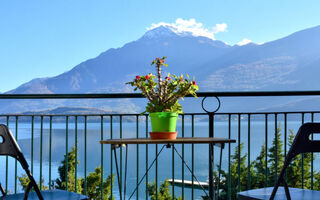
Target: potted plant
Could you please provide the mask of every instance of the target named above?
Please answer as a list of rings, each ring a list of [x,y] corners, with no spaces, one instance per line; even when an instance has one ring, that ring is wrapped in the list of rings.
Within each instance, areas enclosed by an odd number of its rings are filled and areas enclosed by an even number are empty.
[[[138,76],[131,82],[126,83],[134,87],[135,92],[138,88],[142,93],[149,101],[146,107],[146,109],[143,113],[148,112],[151,119],[152,132],[150,132],[151,139],[175,139],[177,134],[176,129],[176,123],[178,114],[183,113],[182,108],[178,101],[181,97],[182,100],[185,96],[190,94],[197,98],[196,93],[198,87],[194,79],[190,80],[189,75],[185,79],[182,74],[181,76],[171,75],[169,72],[163,80],[162,75],[162,66],[168,66],[165,62],[166,57],[162,58],[157,58],[153,61],[152,61],[151,65],[155,65],[156,69],[156,76],[150,73],[144,76]]]

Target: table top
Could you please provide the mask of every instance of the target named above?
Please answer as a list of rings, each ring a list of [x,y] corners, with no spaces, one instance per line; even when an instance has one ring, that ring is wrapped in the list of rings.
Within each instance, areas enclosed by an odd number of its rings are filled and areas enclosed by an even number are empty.
[[[210,137],[184,137],[182,138],[177,138],[173,140],[162,139],[158,139],[142,138],[130,138],[114,139],[104,140],[100,141],[100,144],[119,144],[117,145],[126,144],[211,144],[217,144],[234,143],[237,141],[233,139],[224,138]]]

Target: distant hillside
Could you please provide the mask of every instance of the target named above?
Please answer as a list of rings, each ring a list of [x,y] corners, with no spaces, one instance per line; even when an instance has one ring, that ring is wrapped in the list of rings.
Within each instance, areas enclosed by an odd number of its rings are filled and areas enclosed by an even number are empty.
[[[49,122],[50,118],[47,116],[51,115],[55,116],[52,119],[56,122],[65,122],[66,120],[66,116],[69,116],[68,120],[69,122],[73,122],[75,121],[75,117],[73,116],[77,116],[77,121],[80,122],[84,122],[84,116],[87,115],[87,122],[101,122],[101,116],[104,116],[103,120],[104,122],[108,122],[110,121],[110,117],[106,115],[115,114],[119,114],[121,113],[107,111],[105,110],[95,108],[73,107],[60,107],[50,110],[35,111],[31,111],[20,113],[18,114],[27,115],[26,117],[20,117],[19,120],[20,122],[31,121],[31,115],[35,115],[35,121],[38,122],[42,119],[38,116],[45,115],[47,115],[43,117],[44,122]],[[135,116],[124,116],[123,118],[123,122],[135,122],[136,120]],[[119,117],[115,116],[113,118],[113,122],[120,122]],[[16,119],[11,119],[14,120]]]

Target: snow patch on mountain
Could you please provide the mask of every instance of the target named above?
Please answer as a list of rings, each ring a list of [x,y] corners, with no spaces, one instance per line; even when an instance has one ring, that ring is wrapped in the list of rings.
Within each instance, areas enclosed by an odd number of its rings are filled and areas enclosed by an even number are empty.
[[[147,28],[148,32],[145,35],[145,37],[154,38],[161,36],[171,36],[175,35],[182,36],[194,36],[196,37],[201,36],[209,38],[213,40],[215,40],[214,34],[221,32],[225,32],[227,29],[227,24],[225,23],[217,24],[213,27],[207,28],[204,27],[202,23],[196,22],[196,20],[194,19],[185,20],[181,18],[178,18],[175,23],[172,23],[160,22],[156,24],[152,24],[151,27]]]

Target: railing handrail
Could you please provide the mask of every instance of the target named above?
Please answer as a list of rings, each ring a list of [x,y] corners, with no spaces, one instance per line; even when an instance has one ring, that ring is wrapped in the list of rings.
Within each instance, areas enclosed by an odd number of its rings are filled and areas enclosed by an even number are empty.
[[[141,93],[91,93],[85,94],[81,93],[75,94],[77,93],[73,94],[0,94],[0,99],[87,99],[92,98],[96,99],[101,98],[145,98]],[[320,91],[313,91],[308,91],[239,91],[217,92],[198,92],[197,95],[199,97],[250,97],[283,96],[313,96],[320,95]],[[192,96],[187,96],[190,97]]]

